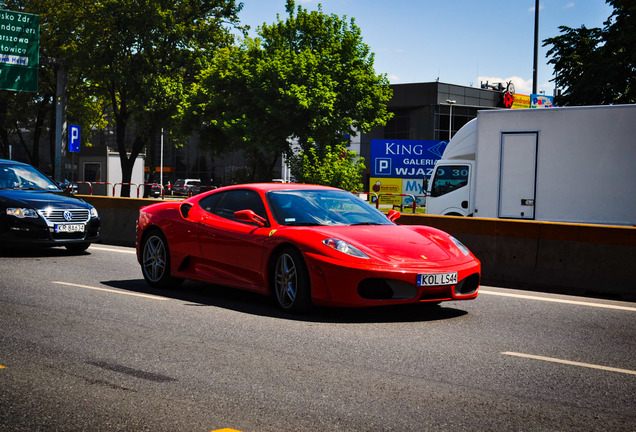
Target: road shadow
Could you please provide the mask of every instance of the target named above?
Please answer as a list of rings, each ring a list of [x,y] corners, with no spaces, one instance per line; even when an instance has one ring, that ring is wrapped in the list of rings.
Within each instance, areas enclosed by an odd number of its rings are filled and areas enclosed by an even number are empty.
[[[54,257],[75,256],[90,255],[90,247],[88,250],[80,252],[72,252],[62,246],[50,247],[26,246],[20,246],[2,245],[0,248],[0,258],[45,258]]]
[[[313,307],[310,311],[302,315],[287,313],[277,307],[272,297],[232,288],[221,286],[189,281],[184,282],[178,289],[155,289],[147,285],[144,279],[114,280],[100,282],[110,287],[138,293],[147,294],[183,301],[189,306],[195,307],[210,306],[222,308],[248,314],[287,320],[321,323],[382,323],[421,322],[445,320],[456,318],[466,315],[467,311],[451,307],[449,302],[438,305],[416,304],[362,308]]]

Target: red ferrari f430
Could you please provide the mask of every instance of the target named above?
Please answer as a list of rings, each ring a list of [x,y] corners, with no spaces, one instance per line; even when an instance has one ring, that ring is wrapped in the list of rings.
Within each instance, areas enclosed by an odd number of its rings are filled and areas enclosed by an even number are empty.
[[[394,222],[400,213],[392,211],[388,216],[352,193],[326,186],[272,183],[236,185],[221,188],[180,201],[161,202],[140,209],[137,230],[137,255],[144,278],[152,287],[175,288],[185,279],[227,286],[272,295],[283,310],[302,313],[312,305],[357,307],[473,299],[477,297],[480,279],[480,262],[461,242],[445,232],[426,226],[399,225]]]

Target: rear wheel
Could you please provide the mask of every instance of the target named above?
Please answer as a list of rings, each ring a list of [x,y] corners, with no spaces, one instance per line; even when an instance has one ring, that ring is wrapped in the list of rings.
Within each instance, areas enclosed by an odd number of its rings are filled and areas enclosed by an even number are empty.
[[[177,287],[182,283],[182,279],[173,278],[170,273],[170,255],[167,241],[163,233],[157,230],[153,230],[143,238],[141,247],[142,253],[142,261],[141,265],[144,278],[149,285],[158,288],[164,288]]]
[[[273,288],[277,303],[281,309],[294,313],[299,313],[307,311],[311,305],[311,293],[309,275],[304,261],[301,254],[296,249],[290,248],[286,248],[277,255],[274,272],[273,281]]]

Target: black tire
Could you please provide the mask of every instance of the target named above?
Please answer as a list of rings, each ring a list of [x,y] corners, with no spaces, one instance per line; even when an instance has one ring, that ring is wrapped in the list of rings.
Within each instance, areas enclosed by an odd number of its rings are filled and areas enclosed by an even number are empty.
[[[85,251],[89,248],[90,244],[89,242],[84,242],[80,243],[76,243],[64,245],[69,252],[74,253],[81,253]]]
[[[170,256],[168,244],[166,239],[162,232],[158,230],[153,230],[143,237],[141,247],[141,252],[142,260],[141,267],[144,278],[149,285],[156,288],[177,288],[184,280],[172,277],[170,271]]]
[[[285,311],[293,313],[299,313],[306,312],[311,306],[311,291],[309,274],[301,253],[295,249],[290,247],[282,250],[278,253],[274,262],[274,268],[272,280],[272,288],[278,306]]]

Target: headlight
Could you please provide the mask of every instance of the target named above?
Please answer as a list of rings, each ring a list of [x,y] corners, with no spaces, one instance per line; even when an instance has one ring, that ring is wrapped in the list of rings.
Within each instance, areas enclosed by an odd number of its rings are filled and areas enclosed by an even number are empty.
[[[37,218],[38,216],[37,212],[33,209],[27,208],[7,208],[6,210],[6,214],[9,215],[22,219],[23,218]]]
[[[324,244],[340,252],[353,256],[360,258],[369,259],[369,257],[357,248],[354,246],[342,240],[333,238],[323,240],[323,244]]]
[[[90,212],[91,219],[92,218],[96,218],[98,217],[98,213],[95,207],[91,207]]]
[[[455,238],[451,236],[450,235],[450,239],[465,256],[471,255],[469,249],[458,240]]]

